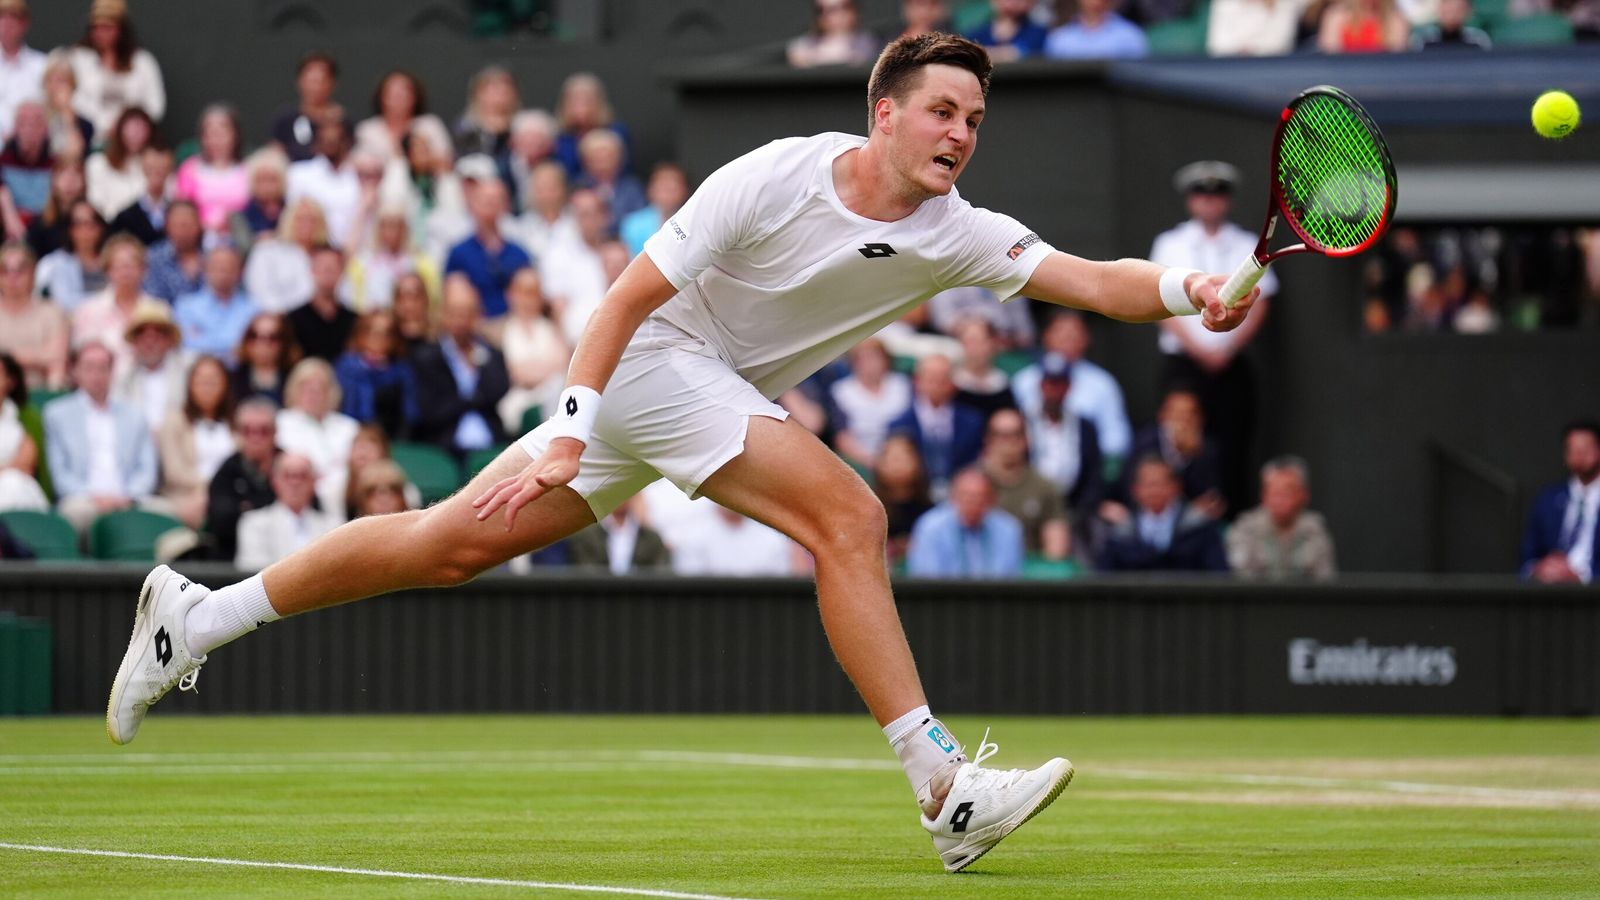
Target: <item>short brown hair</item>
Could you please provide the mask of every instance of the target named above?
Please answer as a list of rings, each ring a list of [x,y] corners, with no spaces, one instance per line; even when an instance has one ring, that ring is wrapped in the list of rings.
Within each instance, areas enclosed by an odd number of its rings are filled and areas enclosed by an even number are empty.
[[[868,84],[869,134],[875,123],[875,107],[885,96],[901,102],[914,85],[922,67],[936,64],[950,65],[970,71],[978,80],[982,94],[987,97],[993,65],[986,50],[977,43],[958,36],[937,32],[900,38],[892,42],[882,51],[875,64]]]

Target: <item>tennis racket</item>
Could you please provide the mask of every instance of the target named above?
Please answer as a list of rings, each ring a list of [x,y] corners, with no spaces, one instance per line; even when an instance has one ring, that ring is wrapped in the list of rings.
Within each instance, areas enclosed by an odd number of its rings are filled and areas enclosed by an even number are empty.
[[[1351,96],[1332,86],[1317,86],[1300,93],[1283,109],[1272,144],[1272,181],[1268,209],[1257,246],[1223,286],[1220,296],[1229,308],[1250,292],[1271,262],[1294,253],[1315,252],[1334,257],[1352,256],[1372,246],[1389,226],[1397,196],[1396,176],[1388,146],[1367,112]],[[1268,245],[1281,218],[1302,242],[1269,252]]]

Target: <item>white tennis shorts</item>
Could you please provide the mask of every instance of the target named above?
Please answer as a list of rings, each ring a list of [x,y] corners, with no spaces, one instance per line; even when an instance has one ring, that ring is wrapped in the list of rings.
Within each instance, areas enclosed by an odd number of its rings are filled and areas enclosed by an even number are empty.
[[[605,391],[592,435],[580,458],[579,475],[568,485],[587,501],[598,521],[648,484],[664,476],[693,499],[709,476],[743,452],[750,416],[760,415],[783,421],[789,414],[740,376],[703,341],[663,323],[648,319],[627,347]],[[517,444],[536,460],[550,444],[548,422],[521,437]]]

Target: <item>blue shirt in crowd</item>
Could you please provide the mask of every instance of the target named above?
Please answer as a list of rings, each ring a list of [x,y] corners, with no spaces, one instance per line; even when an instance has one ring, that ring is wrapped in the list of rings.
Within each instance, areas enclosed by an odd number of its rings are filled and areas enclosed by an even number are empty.
[[[1017,49],[1021,57],[1039,56],[1043,51],[1048,33],[1047,28],[1029,20],[1023,23],[1017,33],[1010,41],[1004,42],[998,41],[994,36],[992,20],[965,35],[966,38],[986,47],[1011,46]]]
[[[235,351],[252,318],[259,312],[251,299],[237,288],[226,301],[218,297],[208,285],[197,291],[180,296],[174,306],[174,320],[182,334],[182,347],[196,353],[217,356],[231,366],[235,363]]]
[[[200,291],[203,287],[203,280],[199,270],[193,278],[186,277],[178,260],[177,253],[170,241],[163,240],[150,247],[147,257],[147,271],[144,283],[144,292],[173,304],[179,297]]]
[[[1126,19],[1114,13],[1109,13],[1099,26],[1091,29],[1083,26],[1080,22],[1074,21],[1050,31],[1045,44],[1046,55],[1053,58],[1096,59],[1139,58],[1147,56],[1149,51],[1147,38],[1141,29]]]
[[[533,266],[533,259],[523,248],[509,241],[503,241],[500,250],[491,254],[475,234],[451,248],[446,262],[445,273],[463,272],[479,292],[485,316],[492,318],[504,315],[507,311],[505,291],[515,273],[521,269]]]
[[[990,509],[976,529],[968,529],[962,525],[953,506],[947,502],[938,505],[918,519],[912,531],[907,562],[908,574],[921,577],[1002,578],[1020,576],[1024,557],[1023,532],[1018,520],[1000,509]]]

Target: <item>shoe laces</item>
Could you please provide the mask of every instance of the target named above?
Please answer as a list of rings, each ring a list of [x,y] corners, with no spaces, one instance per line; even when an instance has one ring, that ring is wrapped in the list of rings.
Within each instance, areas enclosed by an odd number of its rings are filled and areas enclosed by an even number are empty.
[[[198,666],[178,678],[177,686],[179,691],[189,691],[198,694],[197,683],[200,668]]]
[[[998,744],[989,742],[990,727],[986,727],[977,752],[972,761],[973,768],[970,775],[973,787],[987,787],[995,789],[1005,789],[1011,787],[1022,777],[1027,774],[1027,770],[1018,768],[1009,770],[989,769],[981,767],[984,761],[998,753],[999,749]]]

